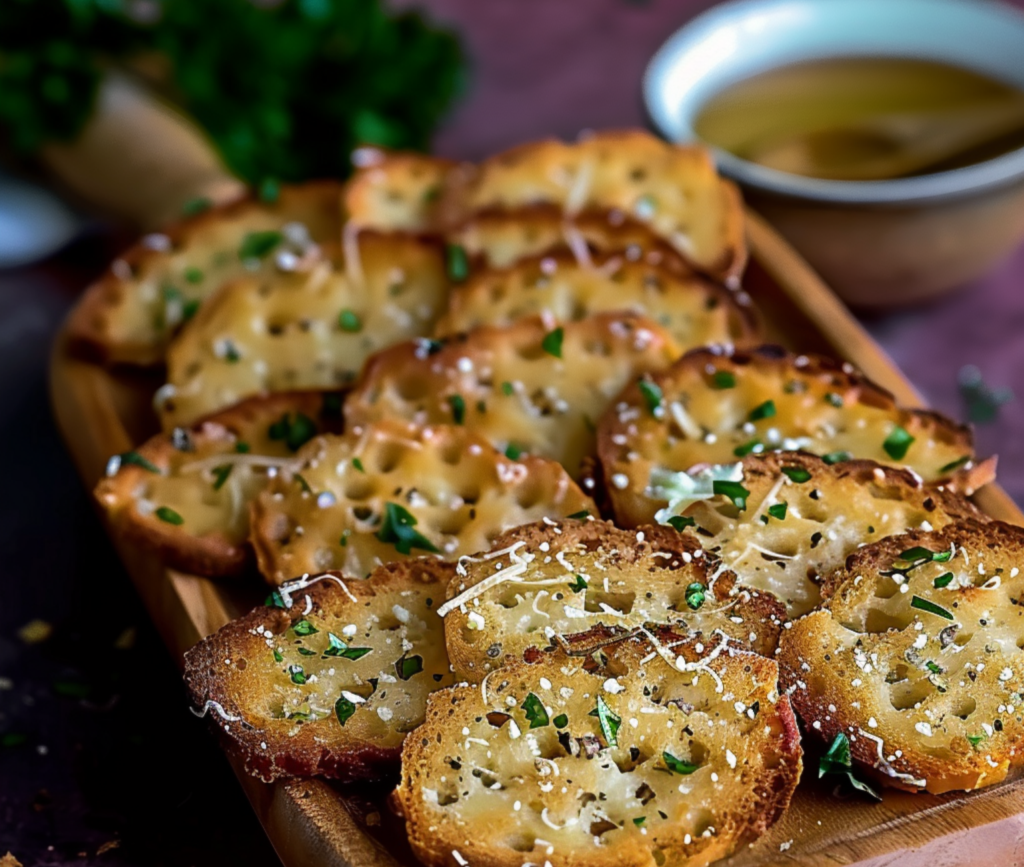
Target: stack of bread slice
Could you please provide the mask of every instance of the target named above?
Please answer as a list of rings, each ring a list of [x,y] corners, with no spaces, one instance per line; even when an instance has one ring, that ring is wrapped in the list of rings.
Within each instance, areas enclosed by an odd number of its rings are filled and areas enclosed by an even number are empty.
[[[215,578],[244,578],[257,569],[273,588],[267,602],[200,643],[185,658],[192,697],[261,779],[310,775],[398,783],[390,804],[404,819],[413,853],[426,865],[707,864],[756,839],[783,813],[801,777],[801,740],[793,710],[837,765],[899,788],[934,791],[990,785],[1020,762],[1024,693],[1017,614],[1024,531],[990,521],[967,498],[994,477],[994,460],[977,459],[970,430],[934,413],[904,407],[846,363],[763,345],[756,298],[743,291],[743,214],[736,188],[718,176],[707,154],[632,131],[529,144],[474,165],[362,147],[350,181],[283,188],[277,199],[216,206],[140,243],[89,291],[71,325],[76,344],[110,364],[165,367],[166,383],[153,397],[164,432],[112,461],[96,492],[115,530],[154,550],[168,566]]]

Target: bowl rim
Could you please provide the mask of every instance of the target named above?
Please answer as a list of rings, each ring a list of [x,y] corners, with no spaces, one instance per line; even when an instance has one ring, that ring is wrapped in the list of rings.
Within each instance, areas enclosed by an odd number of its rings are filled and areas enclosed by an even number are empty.
[[[711,151],[721,172],[750,188],[778,196],[826,203],[889,206],[905,206],[945,199],[967,198],[1024,181],[1024,146],[990,159],[964,167],[925,175],[887,180],[867,181],[826,180],[793,174],[753,163],[701,139],[688,123],[673,122],[667,102],[663,95],[663,84],[668,73],[685,53],[693,35],[702,30],[710,31],[749,15],[793,2],[789,0],[727,0],[697,15],[672,33],[653,55],[644,72],[642,86],[645,107],[650,120],[658,131],[671,140],[701,144]],[[1024,34],[1024,10],[997,0],[930,0],[932,10],[940,6],[981,11],[1012,19]],[[890,8],[908,0],[887,0]],[[911,5],[919,5],[919,0],[909,0]]]

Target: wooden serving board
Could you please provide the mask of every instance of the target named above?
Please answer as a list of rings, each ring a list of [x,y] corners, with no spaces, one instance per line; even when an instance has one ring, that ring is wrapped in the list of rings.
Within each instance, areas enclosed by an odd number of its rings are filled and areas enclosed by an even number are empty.
[[[886,791],[882,804],[841,796],[816,779],[817,747],[809,743],[804,778],[787,813],[766,837],[721,864],[736,867],[779,865],[834,865],[928,867],[1024,865],[1024,778],[972,793],[937,796]],[[404,835],[382,801],[386,791],[342,790],[318,779],[265,784],[248,777],[229,755],[242,786],[286,867],[397,867],[414,863],[403,843]],[[748,212],[748,237],[752,258],[744,283],[765,316],[769,338],[798,351],[827,353],[853,363],[907,405],[920,405],[920,398],[910,384],[806,263],[758,215]],[[84,483],[91,488],[100,477],[111,454],[127,451],[158,429],[150,402],[158,382],[144,375],[116,374],[71,355],[62,336],[54,348],[50,386],[56,417]],[[114,544],[168,647],[179,661],[186,649],[253,605],[266,593],[262,588],[227,585],[165,569],[151,554],[114,536]],[[974,498],[988,515],[1022,525],[1024,516],[1002,490],[990,484]]]

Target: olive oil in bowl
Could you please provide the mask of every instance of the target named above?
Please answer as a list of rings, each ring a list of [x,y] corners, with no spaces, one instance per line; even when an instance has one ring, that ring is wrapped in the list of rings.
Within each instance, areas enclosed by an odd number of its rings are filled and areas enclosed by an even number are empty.
[[[779,67],[725,87],[699,109],[693,129],[704,140],[745,160],[793,174],[832,180],[883,180],[929,174],[972,165],[1024,147],[1024,90],[961,67],[932,60],[889,57],[835,57]]]

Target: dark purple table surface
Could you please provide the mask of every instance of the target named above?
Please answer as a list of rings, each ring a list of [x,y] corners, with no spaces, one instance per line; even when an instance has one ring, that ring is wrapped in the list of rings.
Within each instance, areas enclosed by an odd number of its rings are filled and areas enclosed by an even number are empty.
[[[207,865],[277,862],[206,726],[190,716],[175,665],[162,647],[90,508],[50,417],[46,392],[46,367],[50,341],[76,294],[117,250],[110,235],[98,231],[45,265],[0,274],[0,451],[4,456],[4,503],[0,512],[0,856],[9,849],[27,865]],[[473,159],[525,140],[548,135],[573,137],[582,129],[645,124],[638,82],[648,57],[672,30],[712,3],[686,0],[431,0],[426,6],[464,31],[472,56],[472,87],[436,139],[439,153]],[[1024,247],[987,277],[930,306],[866,319],[865,324],[932,405],[958,418],[964,415],[955,379],[963,364],[977,364],[989,384],[1024,394]],[[1024,408],[1018,400],[1003,409],[997,421],[977,430],[979,452],[1000,454],[1000,481],[1014,498],[1024,502],[1024,442],[1014,433],[1024,428]],[[54,624],[54,635],[42,644],[26,645],[16,631],[34,617]]]

